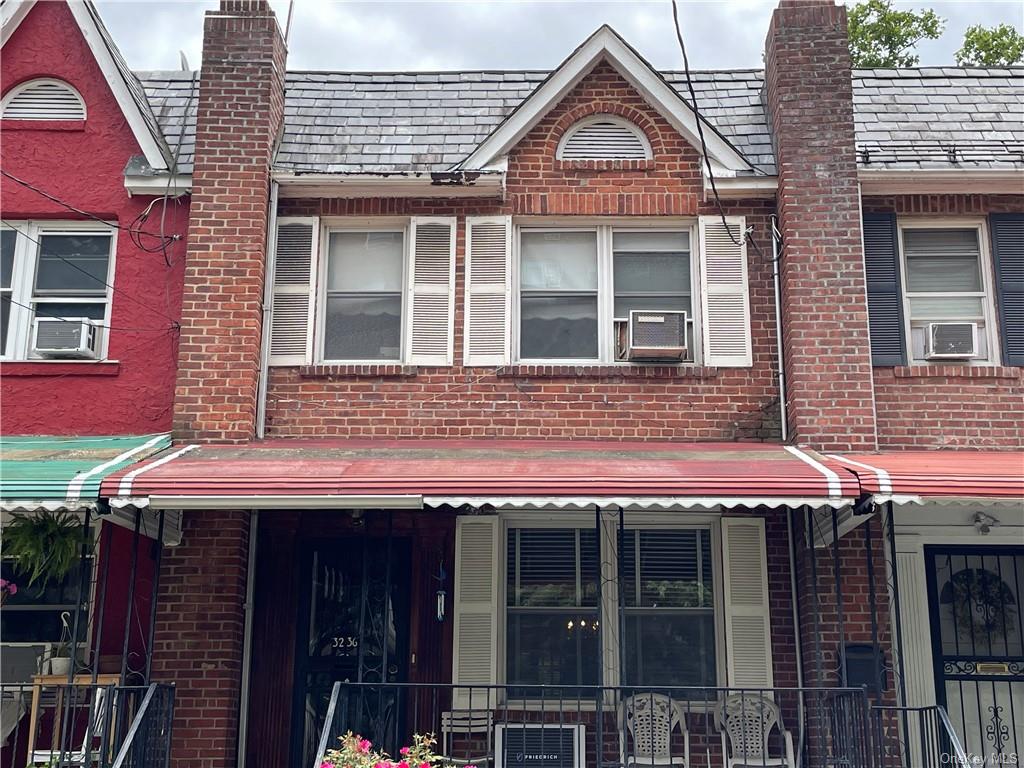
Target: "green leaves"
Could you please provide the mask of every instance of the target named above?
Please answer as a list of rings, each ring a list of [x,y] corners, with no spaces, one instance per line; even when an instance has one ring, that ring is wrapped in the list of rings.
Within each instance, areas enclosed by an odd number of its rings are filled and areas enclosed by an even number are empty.
[[[939,38],[947,22],[930,9],[918,11],[898,11],[893,8],[891,0],[869,0],[851,7],[849,14],[849,40],[853,67],[864,68],[889,68],[917,66],[919,57],[914,49],[921,40]]]
[[[1011,25],[1005,23],[991,28],[986,28],[980,25],[973,25],[966,30],[963,45],[955,54],[957,64],[963,66],[1007,66],[1019,63],[1024,59],[1024,36]]]
[[[43,511],[35,513],[12,513],[10,522],[2,529],[2,543],[4,555],[16,559],[20,571],[29,576],[28,586],[32,586],[38,581],[59,581],[65,577],[78,560],[82,524],[76,516],[66,511]]]

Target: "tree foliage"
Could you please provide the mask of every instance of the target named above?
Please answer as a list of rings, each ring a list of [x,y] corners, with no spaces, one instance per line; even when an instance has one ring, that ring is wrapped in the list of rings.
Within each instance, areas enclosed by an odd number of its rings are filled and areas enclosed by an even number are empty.
[[[966,31],[962,47],[955,54],[956,62],[962,66],[972,65],[979,66],[1007,66],[1019,63],[1024,59],[1024,36],[1011,25],[1004,23],[990,29],[979,25],[970,26]]]
[[[893,8],[891,0],[867,0],[851,7],[849,13],[849,40],[853,66],[864,68],[888,68],[916,66],[920,58],[914,48],[923,39],[938,39],[945,27],[946,21],[930,9],[900,11]]]

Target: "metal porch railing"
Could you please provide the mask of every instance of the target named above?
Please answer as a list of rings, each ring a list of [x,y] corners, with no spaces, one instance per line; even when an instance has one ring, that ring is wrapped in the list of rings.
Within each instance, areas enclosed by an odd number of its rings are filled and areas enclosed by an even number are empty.
[[[906,768],[934,768],[949,766],[968,768],[974,764],[964,748],[943,706],[934,705],[923,707],[877,706],[871,710],[875,719],[876,741],[881,747],[884,766],[900,766]]]
[[[733,766],[798,768],[883,768],[884,751],[876,740],[878,730],[865,692],[861,689],[654,687],[596,686],[456,686],[447,684],[335,682],[327,702],[317,743],[308,745],[302,768],[319,768],[345,732],[355,732],[398,760],[399,749],[412,743],[413,734],[434,734],[438,752],[451,764],[484,768],[615,768],[649,766],[705,768]]]
[[[0,768],[19,768],[35,765],[57,768],[88,766],[97,768],[165,768],[169,761],[174,695],[174,685],[153,683],[148,686],[126,686],[95,684],[0,684],[0,703],[4,738],[0,747]]]

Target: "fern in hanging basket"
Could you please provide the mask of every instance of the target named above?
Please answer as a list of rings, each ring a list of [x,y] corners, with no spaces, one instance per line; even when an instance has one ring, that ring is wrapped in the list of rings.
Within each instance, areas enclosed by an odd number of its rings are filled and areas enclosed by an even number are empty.
[[[32,513],[12,513],[10,522],[2,528],[3,554],[15,560],[20,571],[28,576],[28,585],[33,586],[37,582],[62,581],[78,561],[82,524],[76,515],[66,511],[44,511]]]

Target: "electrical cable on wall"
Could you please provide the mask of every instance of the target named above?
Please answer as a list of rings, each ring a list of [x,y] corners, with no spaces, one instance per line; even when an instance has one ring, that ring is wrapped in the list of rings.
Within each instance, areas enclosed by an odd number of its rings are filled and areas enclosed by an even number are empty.
[[[704,119],[698,108],[696,93],[693,85],[689,67],[688,56],[682,34],[678,16],[677,0],[671,0],[673,19],[676,36],[682,56],[687,87],[690,97],[690,106],[696,118],[696,125],[700,146],[702,159],[706,168],[715,204],[725,229],[733,243],[738,246],[742,246],[746,241],[760,258],[764,257],[763,251],[750,235],[750,230],[740,233],[739,240],[733,233],[733,229],[728,223],[726,214],[719,194],[713,169],[709,157],[703,127]]]
[[[58,254],[51,254],[61,261],[79,272],[109,288],[114,293],[120,295],[151,312],[157,314],[171,322],[175,328],[179,325],[178,321],[168,315],[164,314],[153,309],[149,304],[138,299],[123,290],[116,288],[111,284]],[[21,236],[41,247],[41,242],[37,239],[32,237],[7,220],[0,220],[3,225],[8,227],[16,232]]]

